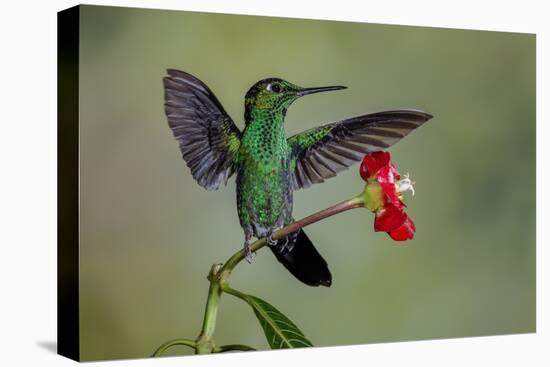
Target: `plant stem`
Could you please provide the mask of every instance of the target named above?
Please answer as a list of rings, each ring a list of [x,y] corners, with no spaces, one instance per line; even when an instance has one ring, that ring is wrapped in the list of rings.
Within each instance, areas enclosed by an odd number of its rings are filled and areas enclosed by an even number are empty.
[[[169,348],[176,345],[183,345],[188,346],[194,349],[196,348],[196,342],[191,340],[183,339],[176,339],[167,342],[162,345],[153,353],[152,357],[156,357],[161,355]]]
[[[297,231],[306,226],[344,211],[360,207],[362,207],[364,202],[362,193],[361,195],[337,204],[294,222],[272,233],[272,238],[275,240],[285,237],[290,234]],[[223,281],[227,281],[232,271],[238,263],[240,263],[245,257],[244,250],[240,250],[232,256],[226,261],[221,269],[217,274],[219,279]],[[252,253],[257,251],[266,245],[266,238],[261,238],[250,245]]]
[[[212,353],[215,348],[215,343],[213,337],[214,334],[220,297],[222,292],[219,280],[216,276],[221,264],[214,264],[211,269],[208,278],[210,281],[209,289],[201,333],[196,341],[196,353],[201,354]]]
[[[212,266],[208,277],[210,284],[201,332],[196,341],[196,354],[204,354],[229,350],[251,350],[252,348],[244,346],[234,345],[218,347],[215,345],[214,334],[220,298],[223,291],[234,294],[239,292],[229,287],[228,283],[231,272],[245,257],[244,250],[240,250],[233,255],[223,264],[216,264]],[[275,240],[280,239],[288,235],[297,231],[306,226],[326,218],[350,209],[361,207],[364,205],[363,194],[351,199],[344,201],[299,220],[292,223],[274,232],[271,237]],[[266,245],[266,238],[261,238],[251,244],[251,251],[254,253]]]

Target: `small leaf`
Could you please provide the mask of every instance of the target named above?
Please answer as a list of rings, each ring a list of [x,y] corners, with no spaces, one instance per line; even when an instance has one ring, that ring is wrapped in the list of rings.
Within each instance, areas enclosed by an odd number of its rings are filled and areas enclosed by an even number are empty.
[[[253,309],[263,329],[269,344],[272,349],[298,348],[307,347],[312,347],[312,344],[291,320],[271,305],[265,301],[256,297],[249,295],[241,294],[241,298],[247,302]]]
[[[254,351],[257,349],[247,346],[248,345],[237,344],[234,344],[230,345],[226,345],[217,347],[214,349],[214,353],[221,353],[229,351]]]

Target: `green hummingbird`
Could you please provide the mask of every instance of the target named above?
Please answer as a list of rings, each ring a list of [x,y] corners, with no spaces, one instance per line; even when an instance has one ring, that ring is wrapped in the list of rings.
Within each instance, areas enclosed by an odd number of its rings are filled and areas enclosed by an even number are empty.
[[[276,257],[297,279],[310,286],[331,286],[332,276],[325,261],[302,230],[277,241],[270,238],[274,231],[292,222],[293,196],[294,191],[322,182],[361,160],[365,154],[388,148],[432,117],[430,114],[417,110],[394,110],[363,115],[316,127],[288,138],[285,133],[284,122],[288,107],[300,97],[320,92],[342,90],[344,86],[304,88],[279,78],[268,78],[257,82],[247,92],[245,98],[244,130],[240,131],[211,90],[199,79],[183,71],[168,69],[164,78],[165,110],[170,127],[194,179],[207,190],[216,190],[236,172],[237,208],[240,224],[244,231],[244,249],[247,260],[251,261],[250,245],[253,237],[260,238],[267,237],[267,242]]]

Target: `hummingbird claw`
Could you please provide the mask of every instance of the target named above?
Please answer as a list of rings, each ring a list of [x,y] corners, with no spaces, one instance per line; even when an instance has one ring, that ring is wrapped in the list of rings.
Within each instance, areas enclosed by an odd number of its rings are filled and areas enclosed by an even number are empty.
[[[290,252],[293,250],[295,242],[289,242],[288,237],[287,239],[287,243],[285,243],[285,247],[289,253]]]
[[[276,246],[278,242],[278,241],[273,239],[272,237],[272,233],[269,233],[269,234],[266,239],[267,244],[270,246]]]
[[[252,261],[255,255],[252,251],[250,247],[250,241],[249,243],[248,241],[244,243],[244,248],[243,250],[245,254],[245,258],[246,260],[249,264],[253,262]]]
[[[279,252],[282,253],[286,250],[288,250],[290,252],[292,249],[292,245],[290,244],[289,243],[288,237],[285,237],[285,242],[280,247]]]
[[[254,258],[254,253],[249,250],[248,251],[244,251],[246,252],[245,256],[245,260],[250,264],[251,264]]]

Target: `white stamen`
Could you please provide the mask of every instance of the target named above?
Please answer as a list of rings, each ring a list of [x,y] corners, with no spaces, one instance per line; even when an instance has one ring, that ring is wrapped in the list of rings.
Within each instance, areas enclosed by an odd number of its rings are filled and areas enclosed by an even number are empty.
[[[413,185],[417,182],[411,180],[409,176],[409,173],[406,173],[401,180],[400,180],[396,183],[397,187],[396,191],[400,193],[411,190],[413,197],[415,194],[415,190]]]

